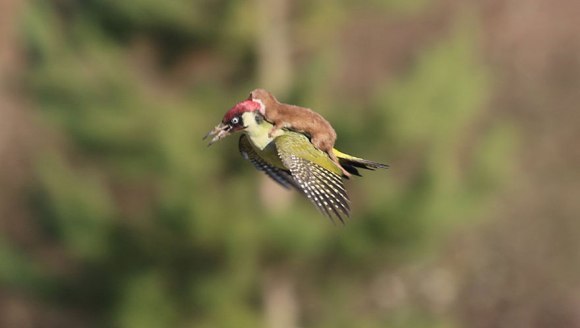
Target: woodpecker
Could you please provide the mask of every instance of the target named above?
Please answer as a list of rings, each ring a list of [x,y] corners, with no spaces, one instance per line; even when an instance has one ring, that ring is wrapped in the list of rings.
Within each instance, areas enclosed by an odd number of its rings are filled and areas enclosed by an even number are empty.
[[[319,114],[308,108],[287,104],[281,103],[269,92],[263,89],[255,89],[250,94],[248,99],[260,104],[259,112],[274,126],[268,134],[273,135],[278,129],[287,128],[298,132],[307,134],[310,138],[311,143],[317,148],[328,154],[328,155],[338,166],[346,177],[350,177],[350,173],[341,166],[338,159],[333,150],[337,135],[330,123]]]
[[[275,128],[272,123],[268,122],[260,111],[262,104],[252,100],[246,100],[232,107],[224,116],[220,124],[206,134],[205,138],[212,137],[208,146],[236,132],[242,133],[239,139],[239,150],[242,156],[256,167],[282,186],[288,189],[295,189],[309,199],[319,210],[323,214],[331,219],[335,217],[344,223],[344,219],[350,215],[350,201],[342,180],[344,176],[343,169],[354,175],[360,176],[358,168],[372,170],[389,166],[349,155],[332,148],[333,154],[337,157],[339,164],[332,160],[328,154],[315,147],[306,134],[291,130]]]

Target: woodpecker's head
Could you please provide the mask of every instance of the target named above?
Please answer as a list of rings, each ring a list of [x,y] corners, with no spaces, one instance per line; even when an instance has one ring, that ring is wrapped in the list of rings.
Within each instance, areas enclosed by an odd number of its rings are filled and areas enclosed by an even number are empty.
[[[219,140],[223,139],[233,133],[246,129],[248,126],[248,122],[244,123],[244,119],[247,119],[248,115],[243,115],[246,113],[260,112],[261,108],[263,108],[263,104],[249,99],[237,104],[228,111],[224,116],[221,123],[216,126],[213,130],[209,131],[203,139],[205,139],[211,136],[212,138],[209,143],[208,146]]]

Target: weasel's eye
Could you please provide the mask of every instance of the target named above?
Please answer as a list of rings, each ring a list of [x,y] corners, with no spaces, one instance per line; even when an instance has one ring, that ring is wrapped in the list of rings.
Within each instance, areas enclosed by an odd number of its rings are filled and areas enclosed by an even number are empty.
[[[231,119],[231,123],[234,125],[238,124],[239,122],[239,118],[237,117],[235,117]]]

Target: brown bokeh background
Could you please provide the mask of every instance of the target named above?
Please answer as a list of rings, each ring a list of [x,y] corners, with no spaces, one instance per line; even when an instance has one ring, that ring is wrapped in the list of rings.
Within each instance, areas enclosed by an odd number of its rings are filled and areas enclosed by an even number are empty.
[[[179,1],[169,9],[145,0],[125,1],[126,7],[111,1],[38,1],[7,0],[0,2],[0,327],[180,326],[205,327],[580,327],[580,147],[576,144],[580,136],[580,3],[571,0],[403,1],[340,2],[271,0],[241,1]],[[369,173],[348,183],[357,218],[339,229],[323,219],[304,200],[292,196],[257,174],[238,156],[234,139],[206,150],[199,138],[217,122],[225,110],[258,84],[276,92],[279,98],[313,107],[335,123],[343,150],[391,164],[390,171]],[[86,217],[109,220],[101,238],[82,231]],[[449,124],[464,111],[462,106],[471,108],[465,118]],[[446,112],[447,104],[457,104],[457,112]],[[441,187],[427,187],[442,179]]]

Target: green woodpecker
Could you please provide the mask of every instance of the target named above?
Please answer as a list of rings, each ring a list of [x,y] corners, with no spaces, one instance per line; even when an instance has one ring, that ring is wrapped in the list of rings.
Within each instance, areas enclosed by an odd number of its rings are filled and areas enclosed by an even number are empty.
[[[286,129],[273,129],[273,125],[260,113],[261,103],[251,100],[246,100],[236,105],[225,114],[221,123],[208,133],[204,138],[211,137],[209,145],[236,132],[242,132],[239,141],[239,149],[243,157],[251,162],[257,169],[262,171],[279,184],[288,189],[294,188],[305,196],[325,215],[331,218],[336,217],[342,222],[350,213],[350,201],[344,186],[342,178],[348,178],[343,172],[343,168],[351,174],[360,176],[357,168],[372,170],[379,168],[387,168],[387,165],[370,161],[345,154],[333,148],[333,153],[338,159],[339,163],[334,162],[329,155],[314,146],[306,134]]]

